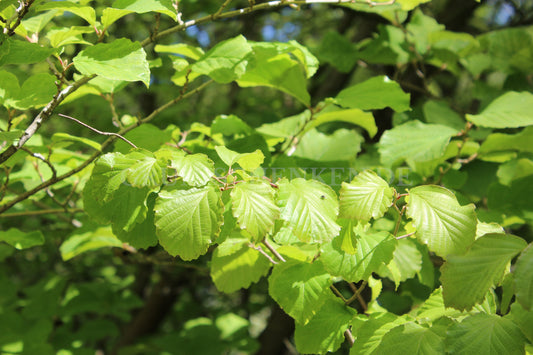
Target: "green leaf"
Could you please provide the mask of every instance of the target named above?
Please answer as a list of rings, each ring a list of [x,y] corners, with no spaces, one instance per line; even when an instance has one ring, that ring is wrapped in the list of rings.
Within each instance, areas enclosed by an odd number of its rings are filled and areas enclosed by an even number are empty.
[[[397,0],[397,1],[401,6],[403,11],[409,11],[413,9],[421,4],[429,2],[431,0]]]
[[[260,181],[250,181],[236,184],[231,193],[233,214],[237,220],[241,229],[247,230],[256,240],[260,240],[268,233],[272,230],[275,220],[279,218],[279,208],[275,203],[274,199],[275,191],[268,183]]]
[[[141,222],[136,224],[128,231],[119,228],[115,225],[113,225],[113,233],[123,242],[128,244],[137,249],[145,249],[157,245],[158,241],[156,234],[155,222],[154,221],[155,216],[154,207],[157,194],[151,192],[146,201],[147,210],[145,219]]]
[[[407,216],[413,219],[414,224],[416,228],[416,236],[422,243],[427,244],[429,249],[439,255],[445,258],[451,254],[459,254],[464,253],[467,247],[474,241],[476,232],[477,218],[474,209],[474,205],[461,206],[452,192],[442,187],[433,185],[417,186],[410,190],[407,199]]]
[[[41,231],[36,231],[27,233],[19,230],[15,228],[11,228],[6,231],[0,231],[0,242],[4,242],[19,250],[25,249],[44,244],[45,240],[43,235]]]
[[[356,47],[349,39],[335,31],[329,31],[324,36],[319,46],[315,51],[316,54],[322,63],[329,63],[339,70],[341,72],[347,73],[352,69],[357,61],[357,51]]]
[[[35,43],[31,43],[27,41],[21,41],[8,38],[3,41],[2,46],[8,51],[4,55],[0,55],[0,66],[10,64],[18,64],[16,65],[37,63],[43,61],[52,54],[53,54],[55,49],[43,47]]]
[[[375,110],[389,107],[395,111],[402,112],[410,110],[410,95],[402,90],[399,84],[385,76],[377,76],[343,90],[337,95],[335,99],[338,104],[347,108],[355,108],[363,110]]]
[[[205,154],[198,154],[186,155],[181,153],[179,154],[174,154],[171,160],[171,164],[172,168],[176,169],[177,175],[182,177],[186,183],[192,186],[200,187],[206,185],[214,175],[214,164]]]
[[[392,206],[394,190],[390,188],[387,182],[377,175],[374,171],[366,170],[359,174],[349,183],[343,182],[340,192],[340,210],[339,217],[360,220],[367,222],[372,218],[376,219],[382,217],[391,205]]]
[[[161,191],[156,201],[155,210],[155,221],[159,242],[167,252],[173,256],[179,255],[183,260],[192,260],[204,254],[219,232],[222,219],[223,206],[217,189],[209,185],[204,187],[185,190]]]
[[[145,187],[154,188],[160,186],[166,178],[166,164],[157,158],[151,152],[140,149],[127,154],[125,158],[131,161],[129,168],[128,166],[127,181],[134,187]],[[128,164],[125,161],[124,164]]]
[[[95,163],[91,177],[87,183],[90,187],[91,193],[84,193],[84,195],[93,199],[100,203],[106,202],[113,198],[115,192],[126,179],[128,172],[127,170],[131,161],[125,158],[124,154],[118,153],[109,153],[100,157]]]
[[[142,81],[148,87],[150,83],[150,74],[149,65],[146,59],[146,54],[144,50],[138,42],[132,42],[128,39],[122,38],[109,43],[99,43],[82,51],[72,59],[77,70],[86,75],[96,74],[108,79],[130,81]]]
[[[357,154],[361,150],[360,146],[363,141],[363,137],[353,130],[341,129],[337,130],[331,135],[326,135],[312,128],[302,136],[293,154],[295,156],[321,162],[348,160],[354,160]]]
[[[418,250],[414,241],[409,239],[402,239],[397,241],[392,260],[386,266],[382,266],[378,272],[379,276],[386,276],[395,282],[396,288],[399,287],[400,283],[412,278],[419,272],[421,271],[422,261],[422,256],[419,250]]]
[[[283,180],[279,183],[278,205],[282,208],[280,218],[286,221],[288,225],[299,239],[304,242],[316,242],[320,243],[330,241],[339,233],[340,227],[335,223],[338,212],[338,207],[337,196],[330,187],[315,180],[305,180],[300,177],[291,181]]]
[[[348,329],[349,325],[356,313],[354,309],[347,306],[340,300],[333,298],[328,298],[324,304],[316,314],[307,324],[303,325],[296,323],[295,328],[294,338],[297,350],[301,353],[310,354],[320,354],[336,351],[344,341],[344,331]]]
[[[55,79],[52,75],[44,73],[40,73],[31,76],[25,81],[20,89],[16,88],[16,84],[9,85],[7,88],[11,97],[5,99],[4,105],[22,110],[34,107],[40,107],[45,105],[54,98],[53,97],[57,92],[57,88],[55,84]]]
[[[511,91],[504,94],[493,101],[478,115],[467,114],[466,117],[469,121],[481,127],[500,128],[508,128],[521,127],[533,125],[533,118],[531,114],[531,107],[533,104],[533,94],[528,92],[515,92]]]
[[[518,326],[509,319],[497,316],[480,313],[466,318],[459,323],[453,325],[448,329],[446,337],[446,353],[461,354],[524,354],[525,339]]]
[[[424,162],[434,160],[442,157],[450,140],[457,132],[456,130],[446,126],[431,124],[425,124],[418,121],[412,121],[386,131],[381,138],[379,145],[379,149],[382,163],[388,166],[407,160],[409,162]]]
[[[116,0],[113,4],[114,8],[127,10],[139,13],[158,12],[169,16],[176,21],[177,11],[173,4],[171,0]]]
[[[194,60],[198,60],[205,54],[203,50],[199,47],[197,47],[183,43],[177,43],[179,44],[165,45],[157,44],[154,49],[157,53],[170,53],[177,54],[188,57]]]
[[[215,149],[217,153],[224,163],[230,167],[237,163],[246,171],[253,171],[260,167],[264,160],[264,156],[261,150],[257,149],[257,150],[251,153],[238,153],[229,149],[224,146],[216,146]]]
[[[307,83],[306,76],[299,62],[291,58],[290,54],[286,53],[281,53],[276,49],[269,46],[254,45],[253,50],[255,55],[253,62],[254,66],[249,65],[244,74],[239,78],[238,83],[241,87],[264,86],[273,87],[286,93],[293,96],[307,106],[310,104],[310,96],[307,90]]]
[[[377,132],[377,128],[374,117],[371,113],[361,111],[360,109],[342,109],[338,110],[332,110],[325,112],[318,113],[310,123],[306,125],[305,132],[323,124],[333,122],[345,122],[360,126],[366,130],[371,137],[374,137]]]
[[[104,29],[107,29],[108,27],[119,19],[128,14],[132,13],[132,11],[128,10],[112,8],[107,7],[109,8],[106,8],[102,11],[101,22]]]
[[[423,104],[423,111],[427,122],[451,127],[459,131],[465,127],[465,121],[459,114],[452,110],[446,102],[433,100],[430,100]]]
[[[527,311],[518,303],[513,303],[511,307],[511,313],[505,318],[510,318],[513,322],[519,326],[523,333],[530,342],[533,342],[533,311]]]
[[[42,4],[37,7],[38,11],[43,11],[57,9],[55,10],[67,11],[76,15],[84,19],[92,26],[96,26],[96,17],[95,10],[90,6],[86,6],[68,1],[53,1]]]
[[[88,27],[74,26],[69,28],[63,28],[51,30],[48,32],[47,37],[50,41],[51,46],[55,48],[64,46],[68,44],[92,44],[83,39],[82,35],[88,33],[94,32],[94,28]]]
[[[387,265],[392,258],[395,249],[396,241],[389,232],[365,232],[352,226],[349,222],[338,236],[330,243],[323,245],[320,259],[329,273],[334,276],[340,276],[347,281],[352,282],[356,282],[368,279],[372,273],[377,271],[381,265]],[[349,254],[342,249],[343,238],[347,237],[352,238],[352,233],[356,243],[354,254]]]
[[[329,287],[332,283],[331,277],[324,269],[321,263],[317,261],[311,264],[300,262],[289,261],[275,266],[269,278],[269,293],[274,300],[279,304],[282,309],[299,323],[303,325],[307,324],[312,317],[318,312],[326,300],[330,292]]]
[[[90,139],[81,137],[74,136],[67,133],[59,132],[52,134],[52,142],[56,143],[63,142],[78,142],[86,145],[96,150],[100,150],[102,145]]]
[[[533,244],[530,244],[521,254],[515,265],[514,278],[516,297],[517,302],[521,304],[524,309],[528,310],[532,310],[533,296]]]
[[[385,334],[386,334],[392,329],[400,325],[409,321],[408,316],[398,317],[391,313],[372,313],[370,316],[357,331],[357,337],[350,351],[350,355],[366,355],[375,354],[376,350],[382,341]]]
[[[252,128],[241,119],[234,115],[220,115],[216,117],[211,125],[211,131],[213,134],[220,133],[229,136],[238,134],[242,134],[247,135],[252,133]]]
[[[191,66],[193,72],[206,75],[210,77],[215,81],[221,83],[229,83],[241,77],[244,73],[248,64],[247,55],[253,50],[242,35],[236,37],[219,43],[210,50]]]
[[[501,282],[508,263],[527,245],[523,239],[511,235],[495,234],[487,234],[475,241],[470,249],[463,255],[450,255],[441,269],[441,280],[443,287],[444,302],[447,307],[453,307],[460,310],[469,310],[476,304],[482,302],[487,292],[491,286],[496,286]]]
[[[247,288],[253,283],[258,282],[261,277],[267,274],[271,266],[270,261],[256,249],[251,247],[249,240],[242,238],[241,239],[229,238],[217,247],[213,253],[210,268],[210,274],[218,290],[227,293],[231,293],[243,288]]]
[[[490,155],[508,151],[513,151],[533,153],[533,148],[530,143],[533,139],[533,127],[528,127],[516,134],[493,133],[489,135],[480,147],[479,152],[480,156]]]
[[[76,256],[89,251],[107,247],[117,247],[122,248],[122,242],[113,235],[110,227],[103,227],[95,229],[96,230],[79,234],[73,234],[61,244],[60,249],[62,259],[66,261]]]
[[[433,291],[429,298],[419,307],[413,310],[411,314],[415,315],[417,320],[422,323],[433,322],[442,317],[454,317],[458,316],[462,313],[454,308],[445,308],[442,292],[442,286]]]
[[[435,333],[431,328],[425,327],[413,322],[409,322],[396,327],[383,336],[383,338],[380,344],[376,349],[376,353],[381,354],[426,354],[444,354],[444,338]]]

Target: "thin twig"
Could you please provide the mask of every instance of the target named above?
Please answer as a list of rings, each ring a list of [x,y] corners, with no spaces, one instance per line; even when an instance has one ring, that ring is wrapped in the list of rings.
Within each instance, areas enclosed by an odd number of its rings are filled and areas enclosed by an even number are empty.
[[[29,216],[33,216],[49,214],[57,214],[66,213],[71,214],[84,212],[84,210],[80,208],[76,208],[76,209],[67,210],[63,209],[51,209],[32,211],[28,211],[9,213],[1,214],[0,217],[3,218],[20,217]]]
[[[359,288],[359,290],[352,282],[348,283],[350,287],[354,293],[346,302],[347,305],[351,304],[355,299],[359,299],[360,296],[362,292],[365,288],[367,284],[367,281],[363,281],[363,282]]]
[[[340,293],[340,292],[334,285],[330,285],[330,288],[346,305],[348,300]]]
[[[350,347],[354,345],[355,340],[350,330],[351,329],[346,329],[344,333],[344,335],[347,341],[349,342],[350,346]]]
[[[253,243],[249,243],[248,246],[253,249],[258,251],[262,254],[273,264],[278,264],[278,262],[277,262],[261,248],[261,246],[254,245]]]
[[[104,132],[92,127],[89,125],[84,123],[77,119],[67,115],[63,114],[58,114],[59,116],[70,119],[83,126],[99,134],[107,136],[114,136],[121,139],[130,145],[134,148],[138,147],[133,143],[121,135],[117,133],[111,132]]]
[[[277,252],[277,251],[267,240],[265,237],[262,242],[280,261],[285,262],[287,261]]]
[[[6,23],[6,25],[4,31],[8,36],[12,36],[15,34],[15,30],[20,24],[22,20],[29,10],[34,1],[35,0],[28,0],[27,2],[21,1],[21,8],[16,10],[17,15],[16,20],[14,24],[10,26],[10,23]]]
[[[417,232],[413,232],[400,236],[396,237],[397,240],[406,238],[411,236],[415,234]]]

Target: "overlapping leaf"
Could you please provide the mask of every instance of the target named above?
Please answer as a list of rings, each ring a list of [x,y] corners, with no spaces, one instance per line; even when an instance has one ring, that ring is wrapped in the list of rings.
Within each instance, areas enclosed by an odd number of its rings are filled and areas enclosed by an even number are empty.
[[[476,304],[482,302],[485,295],[491,286],[497,286],[501,281],[506,268],[511,259],[515,256],[527,245],[523,239],[510,235],[498,234],[487,234],[476,240],[466,254],[449,256],[441,271],[441,281],[443,285],[443,291],[444,301],[446,306],[462,310],[469,310]]]
[[[156,201],[155,210],[155,223],[160,244],[164,247],[167,252],[174,256],[178,255],[185,260],[192,260],[205,253],[207,249],[219,232],[222,221],[223,206],[220,199],[218,190],[212,186],[208,185],[201,188],[193,188],[186,190],[161,191]]]
[[[379,177],[374,171],[368,170],[359,174],[349,183],[343,182],[340,192],[340,217],[360,220],[364,222],[368,222],[372,218],[376,219],[382,217],[387,210],[392,204],[394,190],[390,188],[387,182]]]
[[[202,154],[184,155],[186,154],[174,154],[171,159],[171,166],[176,169],[177,175],[182,177],[187,184],[198,187],[206,185],[214,175],[214,164],[206,155]]]
[[[533,248],[531,243],[521,254],[517,261],[514,272],[514,281],[517,301],[527,310],[532,310],[533,300]]]
[[[444,353],[444,338],[435,333],[431,328],[425,327],[413,322],[409,322],[401,325],[393,329],[383,336],[383,338],[380,344],[376,349],[376,353],[381,354],[418,354],[422,355],[429,354],[440,354]]]
[[[336,195],[330,187],[314,180],[306,180],[298,178],[291,181],[283,180],[279,183],[279,187],[278,204],[281,208],[281,219],[285,220],[294,233],[301,241],[308,242],[326,242],[332,240],[339,232],[340,226],[335,223],[338,212],[338,204]]]
[[[430,250],[443,257],[451,254],[464,253],[466,249],[475,239],[477,220],[473,205],[464,206],[460,206],[456,198],[452,192],[442,187],[430,185],[419,186],[409,190],[407,206],[407,215],[412,218],[416,229],[416,235],[419,240],[427,245]]]
[[[466,118],[478,126],[496,128],[512,128],[533,125],[533,117],[531,114],[531,107],[533,104],[533,94],[528,92],[508,92],[499,97],[488,105],[480,114],[476,115],[467,114]]]
[[[275,203],[274,199],[275,191],[268,183],[259,181],[250,181],[237,184],[234,188],[231,193],[233,213],[242,229],[246,229],[257,240],[261,240],[272,228],[276,219],[279,217],[279,208]]]

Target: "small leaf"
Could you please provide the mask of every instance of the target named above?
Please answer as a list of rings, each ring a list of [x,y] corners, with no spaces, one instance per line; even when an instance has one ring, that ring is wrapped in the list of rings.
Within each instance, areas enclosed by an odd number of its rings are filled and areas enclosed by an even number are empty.
[[[441,269],[441,280],[443,287],[444,302],[447,307],[453,307],[460,310],[470,310],[476,303],[481,303],[490,287],[499,285],[508,264],[527,244],[524,240],[515,236],[499,234],[487,234],[475,241],[470,249],[463,255],[451,255]]]
[[[312,317],[318,312],[326,300],[330,292],[329,287],[332,283],[331,277],[324,269],[320,262],[316,261],[312,264],[301,262],[289,261],[275,266],[269,278],[269,293],[274,300],[279,304],[282,309],[299,323],[303,325],[307,324]]]
[[[326,135],[312,128],[302,136],[293,154],[294,156],[322,162],[348,160],[354,160],[361,149],[360,145],[364,140],[362,136],[355,131],[351,130],[343,129],[336,130],[332,135]]]
[[[117,247],[122,248],[122,242],[113,235],[110,227],[102,227],[92,231],[79,234],[73,234],[61,244],[60,249],[62,259],[66,261],[85,252],[107,247]]]
[[[155,205],[155,222],[160,243],[167,252],[174,256],[178,255],[185,260],[192,260],[207,252],[208,247],[219,233],[222,220],[223,207],[217,189],[210,185],[200,188],[193,188],[186,190],[161,191]]]
[[[433,124],[425,124],[418,121],[412,121],[386,131],[380,139],[379,150],[383,164],[389,166],[406,160],[409,162],[424,162],[434,160],[442,157],[449,142],[451,137],[458,133],[455,129],[445,126]]]
[[[533,117],[531,114],[531,108],[533,104],[533,94],[528,92],[513,92],[511,91],[504,94],[489,104],[480,114],[476,115],[467,114],[466,118],[478,126],[494,128],[512,128],[533,125]]]
[[[0,231],[0,242],[4,242],[19,250],[25,249],[44,244],[45,240],[43,235],[41,231],[36,231],[27,233],[19,230],[15,228],[11,228],[6,231]]]
[[[275,203],[274,199],[275,191],[268,183],[257,181],[250,181],[237,184],[231,192],[233,210],[233,214],[237,220],[241,228],[246,230],[257,240],[261,240],[266,234],[272,230],[275,220],[279,218],[279,208]]]
[[[524,309],[528,310],[532,310],[533,298],[533,244],[530,244],[521,254],[516,263],[514,273],[514,280],[517,302],[521,304]]]
[[[44,11],[53,9],[70,12],[86,20],[91,26],[95,26],[96,22],[96,18],[95,11],[91,6],[85,6],[75,3],[68,1],[53,1],[42,4],[38,6],[38,11]]]
[[[151,152],[139,149],[126,155],[126,159],[131,159],[132,163],[128,169],[127,180],[133,187],[147,187],[154,188],[161,185],[166,177],[165,171],[167,166],[154,156]]]
[[[314,119],[310,123],[305,126],[305,132],[323,124],[331,122],[345,122],[357,125],[365,129],[371,137],[374,137],[378,130],[373,116],[371,113],[365,112],[359,109],[341,109],[337,110],[331,110],[327,112],[318,113]]]
[[[128,10],[113,8],[111,8],[107,7],[109,8],[104,8],[103,12],[102,10],[101,22],[104,29],[107,29],[108,27],[119,19],[128,14],[132,13],[132,11]]]
[[[77,56],[73,58],[73,62],[77,70],[86,75],[96,74],[108,79],[130,81],[142,81],[148,87],[150,83],[150,74],[149,65],[146,59],[146,54],[144,50],[138,42],[132,42],[128,39],[122,38],[109,43],[99,43],[80,52]]]
[[[330,187],[314,180],[306,180],[298,178],[289,182],[283,179],[279,184],[278,204],[281,208],[281,214],[280,218],[288,222],[288,226],[292,229],[295,235],[303,242],[316,242],[320,243],[330,241],[339,233],[340,227],[335,223],[338,212],[338,204],[336,195]]]
[[[224,163],[230,167],[237,163],[246,171],[253,171],[260,167],[264,160],[264,155],[261,150],[257,149],[257,150],[251,153],[238,153],[229,149],[224,146],[216,146],[215,149],[217,153]]]
[[[481,313],[467,317],[459,323],[453,325],[448,329],[446,337],[446,352],[456,354],[518,354],[524,354],[525,339],[522,333],[516,324],[509,319],[495,315],[490,315]]]
[[[419,240],[425,244],[427,244],[429,249],[439,255],[445,257],[450,254],[464,253],[466,249],[475,239],[477,220],[473,205],[460,206],[454,194],[450,191],[440,186],[427,185],[425,186],[419,186],[409,190],[409,195],[407,199],[407,215],[413,219],[416,230],[416,235]]]
[[[311,320],[307,324],[303,325],[296,323],[294,337],[297,350],[301,353],[310,354],[320,354],[336,351],[344,341],[344,332],[349,326],[352,319],[356,314],[355,310],[347,306],[338,299],[332,297],[327,299],[325,303]]]
[[[261,277],[267,274],[271,266],[270,261],[257,250],[249,246],[250,241],[244,238],[241,239],[229,238],[215,249],[211,261],[210,274],[218,290],[227,293],[231,293],[243,288],[247,288],[253,283],[258,282]]]
[[[389,107],[398,112],[402,112],[410,110],[410,95],[402,90],[399,84],[385,76],[377,76],[343,90],[339,93],[335,99],[338,104],[347,108],[354,108],[364,110],[377,110]]]
[[[173,4],[171,0],[117,0],[112,3],[114,8],[127,10],[138,13],[158,12],[166,15],[170,17],[176,21],[177,11]]]
[[[390,188],[387,182],[377,175],[374,171],[366,170],[359,174],[349,183],[343,182],[340,192],[340,212],[339,217],[360,220],[367,222],[372,218],[376,219],[382,217],[392,204],[394,190]]]

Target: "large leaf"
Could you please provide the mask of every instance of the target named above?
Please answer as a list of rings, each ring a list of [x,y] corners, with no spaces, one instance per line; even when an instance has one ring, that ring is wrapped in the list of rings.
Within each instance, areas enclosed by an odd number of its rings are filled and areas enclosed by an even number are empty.
[[[533,248],[531,243],[521,254],[516,263],[514,273],[514,278],[516,297],[517,301],[527,310],[531,310],[533,302]]]
[[[281,219],[285,220],[298,238],[305,242],[326,242],[331,240],[338,234],[340,227],[335,223],[338,212],[338,207],[337,196],[330,187],[314,180],[306,180],[298,178],[291,181],[283,180],[279,183],[279,188],[278,203],[281,208]]]
[[[430,250],[443,257],[445,257],[450,254],[464,253],[467,246],[474,242],[477,222],[477,218],[474,209],[474,205],[461,206],[452,192],[440,186],[428,185],[413,188],[409,191],[409,195],[407,199],[407,215],[412,218],[416,229],[416,235],[419,240],[427,245]]]
[[[343,90],[339,93],[335,99],[338,104],[344,107],[351,108],[355,108],[365,110],[375,110],[389,107],[398,112],[401,112],[410,110],[410,95],[404,92],[396,82],[391,80],[385,76],[377,76]]]
[[[25,81],[16,95],[9,100],[6,100],[6,105],[8,105],[18,109],[27,109],[33,107],[42,107],[52,100],[57,91],[57,87],[55,84],[55,79],[52,75],[45,73],[40,73],[31,76]]]
[[[381,138],[379,145],[379,150],[382,163],[389,166],[405,160],[409,162],[422,162],[434,160],[442,157],[449,142],[451,137],[458,133],[455,129],[445,126],[433,124],[425,124],[418,121],[412,121],[386,131]]]
[[[342,218],[348,218],[360,220],[367,222],[372,218],[376,219],[382,217],[392,204],[394,190],[390,188],[387,182],[377,175],[374,171],[366,170],[359,174],[349,183],[343,182],[340,192],[340,211],[339,216]]]
[[[77,70],[86,75],[96,74],[108,79],[130,81],[142,81],[148,87],[150,83],[150,74],[149,65],[146,59],[146,54],[144,50],[138,42],[133,42],[125,38],[121,38],[109,43],[99,43],[80,52],[77,56],[73,58],[73,62]]]
[[[212,242],[219,232],[222,221],[223,208],[219,193],[215,187],[209,185],[202,188],[192,188],[188,190],[161,191],[155,205],[155,222],[160,243],[168,253],[174,256],[178,255],[185,260],[192,260],[205,253]]]
[[[465,255],[451,255],[441,269],[441,280],[443,287],[444,302],[447,307],[452,306],[457,309],[464,310],[469,310],[476,304],[482,302],[490,287],[499,285],[509,262],[527,245],[523,239],[511,235],[497,234],[487,234],[476,240]]]
[[[251,247],[249,241],[245,238],[238,239],[230,238],[218,246],[213,253],[210,268],[210,273],[214,283],[218,290],[227,293],[231,293],[243,288],[248,288],[251,284],[256,282],[270,270],[271,262],[257,250]]]
[[[384,266],[389,263],[392,258],[395,247],[396,241],[389,232],[367,233],[357,229],[349,222],[346,227],[342,230],[341,235],[337,236],[331,243],[325,244],[322,248],[322,252],[320,257],[326,269],[331,275],[340,276],[345,280],[351,282],[357,282],[361,280],[366,280],[383,265]],[[342,245],[345,238],[352,238],[353,233],[355,241],[355,253],[351,254],[343,250]]]
[[[418,354],[422,355],[429,354],[444,354],[444,339],[438,335],[430,328],[425,327],[413,322],[409,322],[401,325],[393,329],[383,336],[383,338],[380,344],[376,349],[376,353],[381,354]]]
[[[56,10],[67,11],[76,15],[84,19],[92,26],[96,26],[96,18],[95,9],[90,6],[84,6],[80,4],[74,3],[70,1],[52,1],[38,6],[38,11]]]
[[[529,92],[507,92],[489,104],[480,114],[476,115],[467,114],[466,118],[478,126],[494,128],[512,128],[533,125],[533,117],[531,114],[531,108],[533,105],[533,94]]]
[[[44,244],[45,240],[43,235],[41,231],[35,231],[26,233],[19,230],[15,228],[11,228],[5,231],[0,231],[0,242],[4,242],[19,250],[25,249]]]
[[[273,227],[275,220],[279,218],[279,208],[275,203],[274,199],[275,191],[268,183],[260,181],[250,181],[237,184],[234,188],[231,193],[233,213],[238,222],[240,227],[247,230],[257,240],[261,240]]]
[[[128,244],[137,249],[145,249],[157,245],[158,241],[156,234],[155,222],[154,221],[155,216],[154,207],[157,194],[152,192],[148,197],[146,202],[147,208],[146,218],[143,221],[136,224],[128,231],[118,228],[114,224],[113,229],[113,233],[123,242]]]
[[[309,354],[320,354],[336,351],[344,341],[344,331],[348,329],[349,325],[356,313],[354,309],[347,306],[338,299],[332,298],[328,298],[324,304],[317,313],[307,324],[303,325],[296,323],[294,337],[297,349],[300,353]]]
[[[274,300],[280,305],[283,310],[298,322],[304,325],[318,312],[326,300],[330,292],[329,287],[332,283],[331,277],[324,269],[321,263],[317,261],[311,264],[303,262],[290,261],[275,266],[269,278],[269,293]]]
[[[0,51],[0,66],[10,64],[31,64],[40,62],[44,60],[54,52],[53,48],[42,47],[36,43],[31,43],[27,41],[8,39],[3,40],[2,47],[4,47]],[[5,51],[5,53],[1,52]]]
[[[191,66],[192,70],[197,73],[207,75],[217,82],[224,83],[228,83],[241,77],[244,73],[248,64],[247,55],[253,50],[244,37],[241,35],[236,37],[219,43],[210,50]]]
[[[504,354],[515,355],[524,354],[525,339],[519,327],[509,319],[497,316],[480,313],[466,318],[459,323],[451,326],[447,332],[446,339],[446,352],[454,354]]]
[[[391,313],[372,313],[370,316],[357,331],[357,337],[350,351],[350,355],[365,355],[376,354],[376,350],[383,340],[384,335],[388,333],[392,329],[400,325],[409,321],[408,316],[398,317]]]

